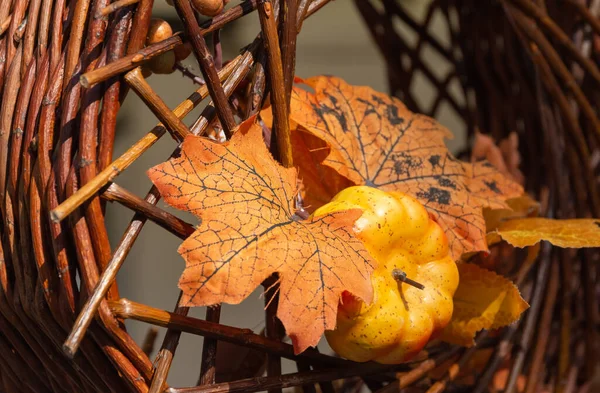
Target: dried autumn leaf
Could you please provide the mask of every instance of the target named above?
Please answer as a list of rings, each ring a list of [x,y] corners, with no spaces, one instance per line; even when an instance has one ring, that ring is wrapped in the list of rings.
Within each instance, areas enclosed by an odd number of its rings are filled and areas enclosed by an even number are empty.
[[[290,115],[293,120],[316,136],[327,142],[331,149],[323,164],[332,168],[357,185],[369,185],[388,191],[397,190],[417,198],[444,229],[447,235],[453,257],[457,260],[464,252],[486,250],[485,225],[481,207],[506,208],[505,199],[522,195],[522,189],[518,184],[506,178],[487,162],[471,164],[459,161],[449,153],[443,140],[452,136],[448,130],[429,117],[412,113],[399,100],[365,87],[352,86],[335,77],[316,77],[302,81],[315,90],[314,94],[296,87],[293,92]]]
[[[524,184],[524,177],[522,173],[519,169],[521,159],[518,147],[518,136],[516,132],[512,132],[509,136],[501,141],[497,145],[490,136],[476,132],[472,148],[471,158],[472,162],[483,160],[485,159],[489,162],[503,174],[510,177],[517,182],[522,185]]]
[[[504,158],[509,172],[518,183],[522,185],[524,184],[525,180],[523,173],[521,172],[519,168],[521,161],[521,157],[519,151],[519,138],[517,133],[513,131],[508,136],[508,137],[501,141],[498,146],[502,152]]]
[[[508,208],[504,209],[494,209],[484,208],[483,213],[486,224],[486,231],[489,232],[493,231],[499,227],[503,221],[513,220],[512,219],[538,216],[540,208],[540,203],[533,199],[528,195],[524,195],[519,197],[506,200]]]
[[[522,298],[517,287],[509,280],[491,271],[481,268],[477,265],[465,263],[457,263],[460,279],[458,288],[454,296],[454,310],[451,322],[442,333],[440,338],[447,342],[459,345],[470,346],[474,345],[474,336],[481,329],[497,329],[515,322],[529,306]]]
[[[328,154],[330,149],[324,141],[305,131],[301,127],[292,130],[291,134],[291,138],[293,146],[293,156],[294,164],[298,171],[298,176],[301,181],[304,206],[309,213],[313,212],[319,207],[327,203],[341,190],[353,185],[348,179],[340,175],[331,168],[320,164]]]
[[[495,232],[504,240],[516,247],[525,247],[534,245],[542,240],[546,240],[556,246],[564,248],[575,248],[600,247],[600,219],[567,219],[563,220],[543,218],[523,218],[521,219],[515,219],[503,222]]]
[[[476,162],[482,160],[486,160],[502,173],[508,174],[508,169],[501,150],[496,144],[493,138],[476,130],[471,151],[471,161]]]
[[[186,268],[179,282],[183,295],[181,303],[186,306],[200,306],[224,303],[237,304],[250,295],[261,282],[275,272],[280,273],[280,298],[277,314],[293,341],[295,350],[300,352],[317,343],[325,329],[335,328],[337,307],[342,292],[347,291],[370,303],[372,296],[370,274],[374,267],[373,262],[360,240],[353,235],[353,223],[363,213],[359,210],[349,210],[302,222],[295,212],[294,200],[297,192],[296,169],[286,169],[275,162],[265,146],[260,125],[252,119],[242,124],[229,142],[219,144],[200,137],[187,137],[183,144],[181,156],[150,169],[149,175],[167,203],[176,208],[189,211],[201,218],[200,226],[178,249],[185,260]]]

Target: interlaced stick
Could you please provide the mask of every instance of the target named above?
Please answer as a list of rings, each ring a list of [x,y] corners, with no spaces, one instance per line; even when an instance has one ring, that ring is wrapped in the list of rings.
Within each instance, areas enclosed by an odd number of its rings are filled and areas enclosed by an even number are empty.
[[[73,356],[81,342],[83,336],[104,296],[105,292],[113,281],[128,252],[141,228],[141,226],[130,226],[132,233],[123,237],[131,242],[122,252],[118,247],[110,263],[102,275],[98,285],[95,291],[84,306],[77,319],[68,338],[63,347],[63,349],[69,356]],[[208,95],[206,87],[202,86],[192,96],[177,107],[174,112],[177,116],[182,117],[186,115]],[[149,142],[144,142],[144,146],[150,146],[161,136],[167,131],[163,125],[158,125],[148,135]],[[150,194],[146,199],[147,202],[156,204],[158,200],[151,191]],[[141,153],[139,148],[129,151],[139,157]],[[134,161],[129,157],[125,157],[122,161],[129,164]],[[116,165],[117,160],[107,169],[109,173]],[[97,188],[99,189],[111,180],[109,175],[107,181]],[[227,74],[227,69],[222,71],[223,76]]]
[[[112,13],[124,7],[126,7],[130,5],[138,3],[141,0],[118,0],[105,7],[98,12],[95,16],[95,18],[99,18],[107,16]]]
[[[243,329],[227,326],[169,312],[141,304],[125,299],[110,303],[111,310],[119,317],[141,321],[157,326],[167,327],[175,331],[182,331],[193,334],[229,342],[241,346],[263,350],[292,360],[303,359],[313,364],[321,366],[346,367],[361,364],[339,358],[319,353],[316,349],[310,348],[298,355],[294,354],[293,346],[280,341],[271,339],[254,333],[248,329]],[[399,365],[400,369],[408,370],[409,364]]]
[[[207,46],[190,4],[188,0],[174,0],[174,4],[178,14],[185,27],[187,35],[192,45],[193,52],[199,64],[211,97],[215,105],[216,110],[226,136],[230,137],[236,125],[231,108],[230,108],[215,67],[213,57]]]
[[[56,221],[60,221],[82,204],[103,187],[110,181],[117,177],[120,173],[128,167],[166,133],[167,129],[162,125],[158,125],[142,138],[131,146],[126,152],[114,161],[96,176],[77,191],[74,195],[67,199],[51,212],[52,219]],[[206,86],[201,86],[196,93],[191,96],[173,111],[177,116],[177,112],[181,113],[180,117],[183,118],[201,101],[208,96],[208,91]],[[220,78],[224,79],[232,72],[238,61],[242,60],[240,55],[224,68],[220,74]]]
[[[102,237],[105,201],[115,201],[136,212],[114,255],[102,277],[110,284],[148,218],[183,240],[194,228],[156,206],[160,194],[153,187],[144,201],[111,181],[168,131],[164,126],[154,129],[111,165],[117,112],[129,86],[119,86],[122,76],[167,49],[144,48],[153,0],[119,0],[111,4],[106,0],[0,0],[0,75],[3,164],[3,238],[0,268],[0,366],[0,389],[9,392],[147,392],[152,369],[149,361],[121,327],[118,318],[127,316],[117,308],[102,310],[97,323],[90,327],[78,357],[60,362],[59,348],[71,326],[79,300],[107,294],[94,287],[94,272],[103,269],[106,246],[95,239]],[[422,107],[439,115],[446,108],[461,117],[469,134],[476,128],[499,141],[514,130],[519,137],[527,188],[538,200],[543,193],[551,194],[551,211],[562,217],[598,216],[600,212],[597,172],[599,132],[597,87],[600,81],[597,60],[600,47],[597,0],[583,1],[504,0],[495,2],[433,0],[424,13],[426,19],[414,19],[400,0],[366,0],[356,1],[389,67],[388,76],[391,88],[409,107],[420,107],[422,100],[411,88],[420,75],[433,84],[434,97]],[[506,393],[511,393],[526,369],[528,393],[551,383],[559,390],[574,391],[593,375],[598,362],[597,267],[594,253],[556,252],[519,270],[516,283],[524,290],[532,290],[531,307],[521,323],[505,329],[497,349],[473,391],[485,391],[505,360],[509,359]],[[285,103],[289,101],[295,40],[305,18],[328,1],[280,1],[279,25],[275,24],[280,47],[260,53],[239,69],[240,56],[228,72],[244,71],[229,79],[227,73],[218,73],[227,99],[228,81],[238,81],[254,62],[253,78],[245,92],[237,91],[233,98],[208,107],[193,129],[197,132],[220,126],[215,113],[235,110],[241,120],[258,112],[268,93],[277,112],[282,104],[274,97],[280,89],[270,55],[280,55]],[[315,391],[314,383],[362,375],[364,369],[347,361],[335,370],[322,368],[339,364],[330,358],[297,358],[300,373],[184,389],[166,388],[171,392],[279,390],[287,386],[303,386],[308,393]],[[455,372],[470,351],[459,357],[458,347],[443,347],[450,360],[446,375],[438,381],[421,379],[441,358],[430,352],[427,360],[398,375],[400,380],[382,388],[381,393],[408,387],[435,392],[456,390]],[[163,314],[160,324],[169,328],[157,366],[153,393],[166,389],[165,382],[182,328],[195,334],[209,328],[193,318],[176,319],[172,325]],[[259,7],[260,0],[243,1],[201,25],[191,18],[186,28],[207,35]],[[179,141],[189,131],[152,90],[140,84],[138,89]],[[69,224],[47,221],[49,211],[68,201],[70,211],[56,217],[57,222],[74,212]],[[368,387],[377,387],[393,379],[384,367],[368,380]],[[425,52],[435,52],[441,63],[448,61],[451,69],[443,76],[438,73],[444,66],[427,64]],[[234,341],[246,337],[239,331],[229,331],[222,336],[208,338],[206,348],[219,339]],[[431,31],[431,26],[441,19],[448,22],[449,39]],[[207,86],[185,104],[193,106],[209,95]],[[93,78],[85,89],[75,83],[80,71]],[[135,317],[149,321],[143,305],[132,307]],[[277,343],[272,340],[252,344],[258,351]],[[107,67],[90,67],[100,56],[106,58]],[[548,264],[547,279],[540,282],[540,265]],[[208,371],[214,364],[214,356],[205,356]],[[410,278],[400,272],[398,278],[409,285]],[[323,393],[332,393],[331,385],[322,384]],[[296,26],[288,21],[297,8]],[[87,188],[83,194],[77,188],[79,180]],[[87,315],[90,319],[99,312],[97,307]],[[183,42],[180,35],[167,45]],[[277,132],[273,144],[281,150]],[[277,346],[272,359],[282,356]],[[98,176],[91,168],[98,165]]]

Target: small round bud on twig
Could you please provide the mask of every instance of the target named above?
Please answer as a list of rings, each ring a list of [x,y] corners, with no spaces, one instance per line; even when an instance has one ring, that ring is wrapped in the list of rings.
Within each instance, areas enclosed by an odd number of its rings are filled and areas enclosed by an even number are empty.
[[[146,44],[153,44],[165,40],[173,35],[173,31],[169,23],[162,19],[156,18],[151,21],[147,36]],[[168,51],[150,60],[149,65],[152,72],[158,74],[168,74],[173,72],[176,60],[176,54],[172,51]]]
[[[218,15],[223,9],[224,5],[222,0],[191,0],[191,3],[194,9],[203,15],[211,17]]]

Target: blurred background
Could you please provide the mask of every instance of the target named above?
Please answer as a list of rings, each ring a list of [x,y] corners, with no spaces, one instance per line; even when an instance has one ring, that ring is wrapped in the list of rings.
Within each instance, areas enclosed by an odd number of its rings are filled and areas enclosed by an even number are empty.
[[[338,0],[331,2],[304,23],[297,45],[296,74],[301,77],[328,74],[336,75],[355,85],[368,85],[379,91],[387,92],[387,76],[384,62],[352,0]],[[184,268],[184,260],[176,253],[181,240],[148,221],[117,277],[122,297],[163,309],[173,310],[178,294],[177,281]],[[130,93],[119,115],[115,148],[115,158],[123,152],[157,123],[157,119],[134,93]],[[202,337],[183,334],[167,383],[176,386],[195,386],[198,379],[202,347]],[[139,195],[145,195],[151,184],[145,173],[147,169],[167,159],[175,146],[173,140],[166,136],[115,180],[121,185]],[[239,306],[224,305],[221,315],[221,323],[260,331],[264,326],[264,300],[259,289]],[[252,41],[260,29],[258,15],[253,13],[244,17],[221,32],[225,60],[238,55],[238,50]],[[153,75],[148,81],[172,109],[197,88],[191,80],[176,72],[170,75]],[[132,212],[114,203],[107,210],[107,223],[113,247],[117,245],[132,216]],[[156,0],[154,15],[170,22],[175,31],[182,30],[174,10],[164,0]],[[413,87],[423,103],[433,98],[433,86],[424,78],[416,78]],[[405,0],[404,5],[416,19],[422,19],[429,0]],[[148,331],[148,325],[127,320],[128,331],[138,343],[142,342]],[[449,111],[442,110],[437,119],[451,130],[459,130],[456,117]],[[464,143],[464,135],[455,135],[455,139],[449,143],[451,150],[458,150]],[[205,308],[197,308],[190,311],[190,316],[205,318]],[[296,372],[296,364],[283,360],[284,372]],[[198,223],[196,218],[172,211],[161,202],[160,206],[181,216],[191,223]],[[186,123],[191,124],[200,112],[202,106],[186,117]],[[161,343],[165,329],[161,329],[155,345],[155,354]],[[425,61],[438,62],[433,53],[430,58],[425,51]],[[440,30],[440,39],[446,41],[442,35],[443,26],[434,23],[434,28]],[[329,351],[323,339],[320,348],[324,351]],[[400,26],[400,31],[415,34]],[[195,64],[192,71],[201,74]],[[236,5],[239,1],[233,0],[228,6]],[[440,62],[439,67],[442,73],[444,65]]]

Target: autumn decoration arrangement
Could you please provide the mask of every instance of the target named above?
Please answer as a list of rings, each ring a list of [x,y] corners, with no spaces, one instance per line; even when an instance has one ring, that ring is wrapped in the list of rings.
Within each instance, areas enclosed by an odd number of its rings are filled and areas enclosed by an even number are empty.
[[[157,18],[155,0],[1,0],[0,11],[0,393],[213,393],[256,392],[355,393],[368,389],[375,393],[592,393],[600,390],[600,328],[598,270],[600,239],[600,95],[600,1],[591,0],[421,0],[341,0],[335,6],[355,6],[385,61],[390,95],[331,76],[295,76],[297,37],[307,20],[332,1],[326,0],[168,0],[173,17]],[[161,290],[178,298],[170,311],[122,297],[115,278],[134,247],[155,247],[138,239],[149,222],[181,241],[175,261],[144,260],[145,267],[161,263],[182,272],[178,285],[161,283]],[[118,178],[165,135],[172,142],[173,153],[145,168],[149,189],[142,197],[128,190]],[[193,386],[173,387],[168,379],[182,334],[202,336]],[[264,297],[264,325],[234,327],[222,322],[222,303],[239,310],[248,296]],[[241,18],[255,18],[257,34],[230,59],[220,33]],[[154,128],[117,127],[124,100],[140,100],[158,118]],[[184,78],[190,93],[172,108],[153,88],[153,79]],[[452,154],[445,145],[452,133],[440,123],[453,111],[467,138],[464,150]],[[108,233],[111,203],[131,211],[131,220],[122,233]],[[129,319],[151,326],[143,342],[137,342],[127,329]],[[121,131],[138,139],[117,157],[113,144]],[[191,308],[206,306],[203,317],[193,316]],[[297,370],[282,369],[282,358],[293,362]],[[198,220],[185,220],[176,210],[192,213]],[[335,29],[335,23],[324,17],[324,28]],[[160,347],[154,345],[162,328]]]
[[[222,144],[200,137],[186,137],[180,156],[150,169],[149,175],[168,205],[193,213],[202,221],[195,232],[178,249],[187,264],[179,284],[183,292],[182,305],[201,306],[241,302],[274,273],[279,273],[279,302],[277,314],[298,353],[318,343],[324,333],[333,349],[350,360],[398,363],[411,359],[433,338],[470,347],[478,330],[497,329],[515,322],[528,306],[510,280],[473,262],[477,253],[489,253],[489,246],[503,240],[517,247],[534,246],[543,239],[563,247],[600,246],[600,221],[586,220],[561,221],[529,217],[536,212],[537,204],[525,195],[521,186],[486,161],[463,162],[452,156],[443,143],[452,133],[431,118],[410,112],[399,100],[368,88],[352,86],[337,77],[316,77],[306,80],[296,79],[290,107],[294,168],[284,168],[273,159],[262,137],[272,123],[270,108],[240,125],[230,140]],[[562,236],[565,225],[571,229]]]

